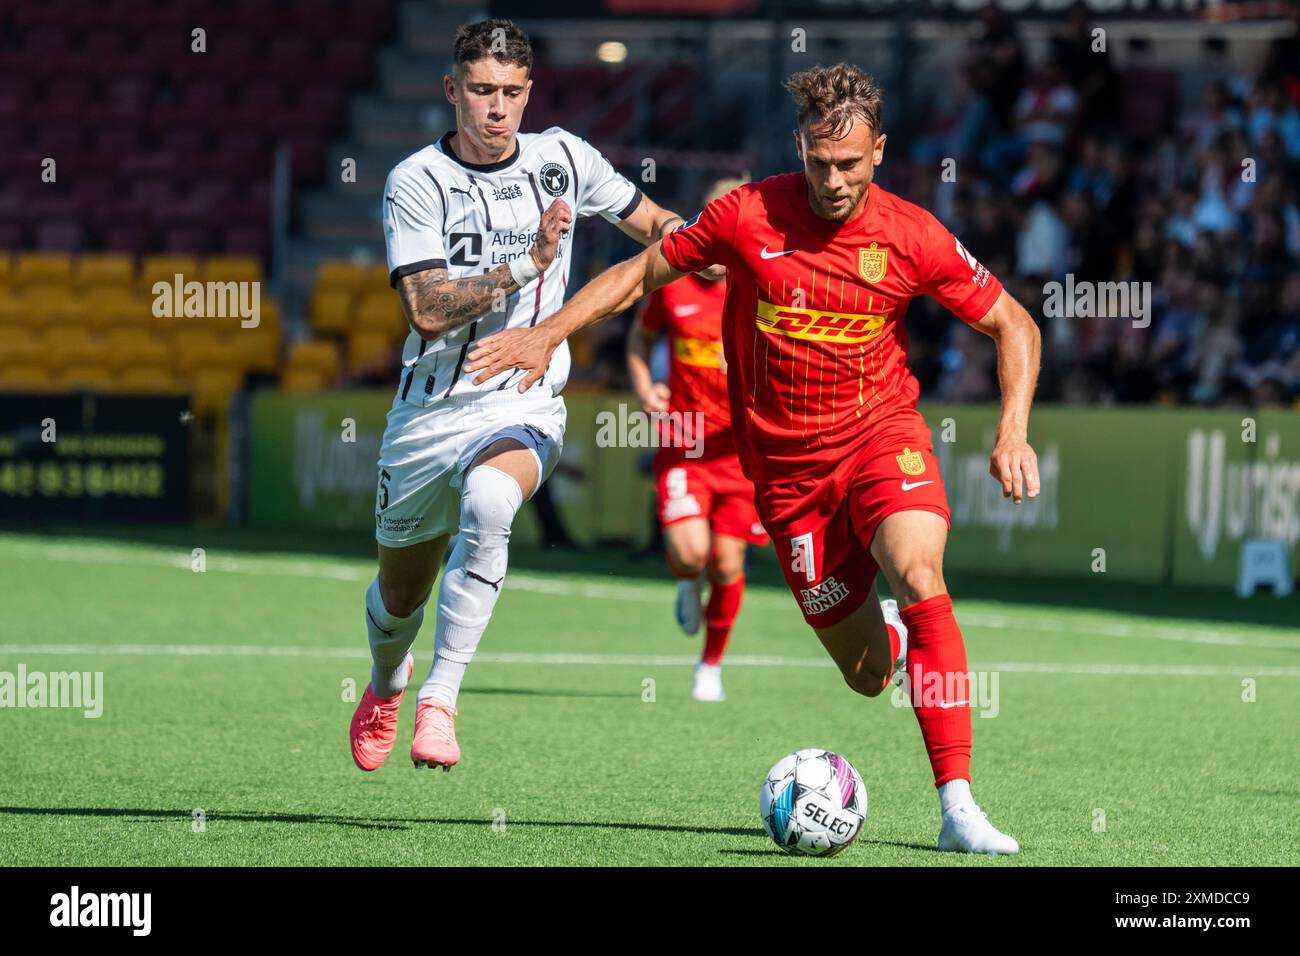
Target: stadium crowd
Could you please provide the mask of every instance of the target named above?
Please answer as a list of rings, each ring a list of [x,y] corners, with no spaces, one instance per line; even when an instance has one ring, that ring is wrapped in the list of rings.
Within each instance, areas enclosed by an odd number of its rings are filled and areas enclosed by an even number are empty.
[[[1289,406],[1300,400],[1300,215],[1296,187],[1300,142],[1300,11],[1292,35],[1272,42],[1263,61],[1250,73],[1233,68],[1222,40],[1208,39],[1193,78],[1205,81],[1198,100],[1185,94],[1174,70],[1114,69],[1113,58],[1095,52],[1093,27],[1080,12],[1071,17],[1040,62],[1033,62],[1012,21],[990,6],[952,84],[962,94],[926,108],[927,123],[888,153],[878,176],[884,186],[932,210],[1043,324],[1045,354],[1038,400],[1078,404],[1136,403]],[[921,298],[909,309],[910,363],[928,399],[992,402],[998,394],[993,343],[961,328],[930,299]],[[1078,316],[1075,310],[1051,309],[1047,287],[1068,277],[1074,283],[1137,283],[1123,315]],[[621,323],[614,323],[595,345],[599,381],[621,387]],[[1128,41],[1139,64],[1147,42]],[[889,93],[886,89],[886,132],[890,132]]]
[[[1289,405],[1300,396],[1300,215],[1295,184],[1300,154],[1300,46],[1295,35],[1274,42],[1253,75],[1230,68],[1219,41],[1206,42],[1201,101],[1180,103],[1174,76],[1162,97],[1159,71],[1116,73],[1109,58],[1095,53],[1093,28],[1077,14],[1041,63],[1029,63],[1011,22],[993,12],[968,50],[963,70],[970,96],[956,108],[962,120],[949,134],[919,141],[913,158],[925,159],[927,150],[956,158],[956,189],[934,185],[926,201],[1044,323],[1044,364],[1039,399],[1079,404],[1158,402],[1164,404]],[[952,333],[952,323],[927,301],[915,309],[914,364],[927,394],[946,400],[989,400],[997,397],[993,344],[979,336]],[[1126,315],[1080,317],[1049,306],[1046,284],[1064,281],[1068,274],[1077,283],[1139,282]]]

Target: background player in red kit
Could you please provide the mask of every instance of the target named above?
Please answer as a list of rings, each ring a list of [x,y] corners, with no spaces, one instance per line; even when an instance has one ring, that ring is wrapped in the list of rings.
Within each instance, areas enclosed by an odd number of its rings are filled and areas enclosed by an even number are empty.
[[[787,84],[799,107],[795,144],[804,169],[737,188],[640,255],[605,271],[543,324],[483,339],[469,358],[483,379],[507,367],[526,368],[522,391],[543,374],[552,351],[570,332],[620,311],[657,287],[716,262],[729,270],[723,332],[733,422],[742,465],[758,489],[757,503],[802,611],[853,690],[872,698],[886,689],[901,651],[941,804],[940,850],[1018,853],[1018,841],[996,829],[974,802],[970,788],[971,726],[966,654],[941,571],[950,514],[928,430],[915,407],[919,385],[906,367],[907,337],[902,319],[910,298],[926,293],[996,343],[1002,406],[989,472],[1016,503],[1039,492],[1036,457],[1027,440],[1028,418],[1039,362],[1039,331],[1027,313],[932,215],[871,183],[887,139],[880,131],[880,90],[868,76],[847,63],[796,73]],[[882,570],[900,606],[902,627],[885,621],[873,596],[876,570]]]
[[[679,580],[676,608],[677,622],[688,635],[698,633],[701,617],[701,580],[707,571],[711,593],[703,613],[707,633],[700,661],[695,670],[692,697],[703,702],[724,700],[720,665],[743,597],[746,544],[765,545],[768,541],[754,504],[754,487],[741,470],[731,429],[721,331],[725,284],[692,274],[651,293],[628,334],[627,363],[633,388],[647,413],[677,413],[663,423],[663,441],[654,461],[659,523],[663,526],[668,567]],[[668,383],[653,382],[648,361],[651,345],[660,334],[667,335],[670,357]],[[706,204],[746,182],[726,178],[715,183],[704,200]],[[693,431],[697,424],[703,427],[698,439]],[[680,429],[686,434],[674,436],[672,430]]]

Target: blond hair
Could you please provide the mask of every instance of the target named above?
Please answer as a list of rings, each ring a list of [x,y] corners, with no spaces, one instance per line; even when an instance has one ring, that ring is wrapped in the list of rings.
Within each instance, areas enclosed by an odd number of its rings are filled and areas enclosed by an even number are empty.
[[[883,91],[871,77],[855,66],[843,62],[829,67],[818,65],[792,75],[784,86],[795,98],[798,109],[798,123],[800,130],[816,124],[827,135],[836,139],[844,133],[854,117],[860,118],[868,124],[875,135],[880,134],[880,116],[883,100]]]
[[[704,201],[704,206],[751,181],[747,172],[736,178],[722,178],[714,182],[706,194]]]

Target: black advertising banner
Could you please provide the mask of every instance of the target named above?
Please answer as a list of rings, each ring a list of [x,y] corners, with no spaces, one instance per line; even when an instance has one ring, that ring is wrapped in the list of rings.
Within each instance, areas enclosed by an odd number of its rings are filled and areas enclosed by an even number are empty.
[[[24,395],[0,394],[0,521],[13,522],[61,520],[84,521],[165,522],[186,521],[189,516],[189,399],[174,396]]]

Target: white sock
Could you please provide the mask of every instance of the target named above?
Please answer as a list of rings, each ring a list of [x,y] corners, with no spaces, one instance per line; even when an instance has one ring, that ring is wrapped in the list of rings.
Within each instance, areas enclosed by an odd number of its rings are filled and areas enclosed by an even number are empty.
[[[405,660],[414,643],[423,619],[426,600],[408,617],[400,618],[390,613],[383,604],[377,576],[367,590],[365,599],[367,628],[372,658],[371,685],[375,694],[381,697],[390,697],[403,690],[407,683]]]
[[[954,807],[963,804],[974,803],[970,788],[969,782],[963,778],[957,778],[947,782],[938,788],[941,805],[941,812],[945,813]]]
[[[513,477],[489,465],[478,465],[468,474],[462,499],[460,532],[440,584],[437,612],[435,655],[431,670],[418,695],[420,699],[432,698],[454,709],[465,672],[476,651],[504,583],[512,521],[523,502],[522,489]]]

